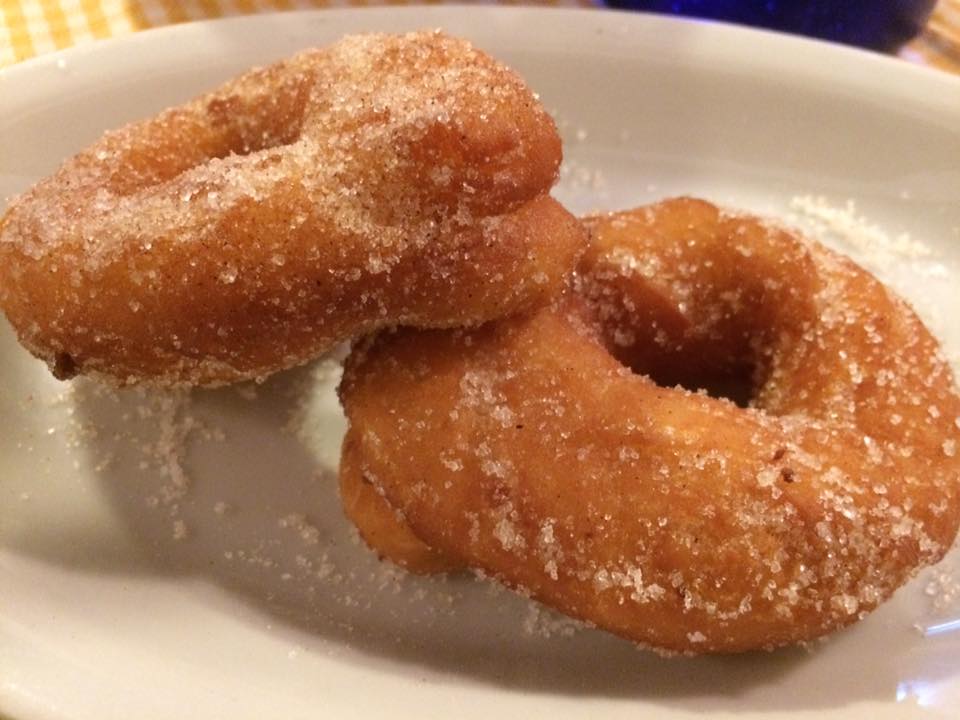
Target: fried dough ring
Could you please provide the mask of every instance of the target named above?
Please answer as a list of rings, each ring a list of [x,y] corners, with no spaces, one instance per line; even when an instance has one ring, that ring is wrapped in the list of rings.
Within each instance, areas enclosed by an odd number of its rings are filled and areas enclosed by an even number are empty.
[[[365,473],[365,465],[361,449],[357,446],[356,433],[348,433],[344,439],[339,470],[339,487],[342,505],[346,515],[354,524],[363,539],[381,558],[385,558],[411,572],[422,574],[429,574],[463,570],[463,563],[454,557],[438,551],[424,543],[407,525],[402,515],[397,513],[384,498],[380,490]]]
[[[586,219],[594,243],[581,267],[578,287],[551,307],[472,330],[383,333],[349,357],[340,393],[349,422],[343,467],[383,495],[379,518],[390,508],[409,525],[396,531],[410,533],[447,562],[478,568],[568,614],[641,643],[669,651],[735,652],[808,641],[864,617],[924,565],[938,561],[954,540],[960,515],[960,400],[936,342],[910,309],[861,268],[823,247],[751,217],[728,214],[705,202],[681,198],[638,210]],[[696,388],[700,379],[748,379],[750,408],[679,388],[665,388],[641,372]]]
[[[582,231],[572,217],[546,194],[556,177],[562,151],[554,123],[518,76],[465,42],[436,33],[356,36],[248,73],[191,102],[107,134],[17,200],[0,223],[0,303],[27,349],[47,361],[59,378],[90,371],[121,381],[217,384],[256,377],[304,362],[339,342],[390,324],[441,327],[475,324],[529,306],[555,293],[581,251]]]

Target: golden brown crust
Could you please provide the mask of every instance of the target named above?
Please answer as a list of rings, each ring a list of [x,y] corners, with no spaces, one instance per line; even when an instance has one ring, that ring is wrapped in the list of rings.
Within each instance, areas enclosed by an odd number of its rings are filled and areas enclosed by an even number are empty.
[[[344,443],[339,470],[341,500],[345,514],[354,522],[363,540],[382,557],[388,559],[409,571],[420,574],[430,574],[462,569],[462,563],[434,550],[422,542],[410,529],[403,518],[398,516],[378,492],[377,486],[364,477],[361,465],[362,459],[350,440]]]
[[[215,384],[259,376],[303,362],[344,340],[392,323],[436,327],[478,323],[538,303],[553,294],[580,254],[582,230],[547,194],[556,177],[562,149],[553,122],[518,76],[465,42],[436,33],[356,36],[244,75],[194,101],[110,133],[11,204],[0,228],[0,303],[24,344],[59,373],[96,372],[123,382],[141,380]]]
[[[357,349],[348,360],[341,396],[348,416],[350,459],[427,546],[465,566],[476,567],[573,616],[659,649],[698,652],[734,652],[810,640],[862,618],[924,565],[937,561],[954,541],[960,516],[960,400],[937,344],[910,309],[861,268],[820,246],[751,217],[728,214],[702,201],[678,199],[635,211],[587,219],[594,240],[576,289],[548,308],[472,330],[388,333]],[[646,371],[687,383],[752,373],[751,407],[653,383]]]

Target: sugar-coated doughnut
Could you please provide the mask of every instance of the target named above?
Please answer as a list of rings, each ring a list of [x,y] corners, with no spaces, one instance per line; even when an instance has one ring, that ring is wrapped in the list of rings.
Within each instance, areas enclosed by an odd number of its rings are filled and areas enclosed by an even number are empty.
[[[428,546],[420,540],[381,495],[379,489],[366,478],[362,469],[362,455],[352,446],[356,436],[347,434],[342,452],[339,473],[341,502],[345,513],[354,523],[364,541],[381,556],[412,572],[422,574],[438,573],[464,569],[461,562]]]
[[[383,500],[358,522],[381,521],[378,550],[404,549],[390,533],[407,533],[422,543],[408,551],[423,560],[475,568],[555,608],[640,643],[668,651],[725,653],[780,646],[816,638],[862,618],[923,566],[938,561],[955,540],[960,513],[960,400],[937,343],[910,308],[864,270],[834,252],[772,224],[692,199],[677,199],[632,211],[586,218],[593,239],[573,289],[548,307],[471,330],[384,332],[353,350],[340,391],[350,426],[344,447],[345,487],[361,483]],[[676,386],[726,388],[746,406]]]
[[[58,377],[91,372],[120,381],[217,384],[256,377],[304,362],[340,342],[389,324],[440,327],[475,324],[534,304],[555,292],[581,251],[582,229],[566,211],[546,195],[556,177],[562,151],[554,123],[519,76],[464,41],[433,32],[400,35],[362,34],[248,73],[195,100],[107,134],[12,203],[0,224],[0,304],[27,349],[47,361]]]

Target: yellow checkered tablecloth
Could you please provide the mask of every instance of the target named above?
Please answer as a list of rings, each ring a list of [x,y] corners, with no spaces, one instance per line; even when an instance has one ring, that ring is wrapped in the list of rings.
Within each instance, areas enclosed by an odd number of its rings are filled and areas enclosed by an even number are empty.
[[[127,34],[142,29],[188,21],[273,11],[335,7],[355,7],[383,4],[401,5],[416,4],[418,0],[0,0],[0,67],[48,52],[105,38]],[[960,0],[940,0],[926,34],[906,47],[900,56],[908,60],[960,73]],[[577,6],[598,6],[601,0],[492,0],[505,4],[527,4]],[[431,4],[439,4],[444,0],[419,0]]]

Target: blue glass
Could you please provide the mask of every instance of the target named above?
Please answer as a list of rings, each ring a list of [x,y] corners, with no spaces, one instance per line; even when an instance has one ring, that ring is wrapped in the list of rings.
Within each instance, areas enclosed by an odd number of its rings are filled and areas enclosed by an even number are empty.
[[[684,15],[707,19],[722,20],[781,31],[795,33],[882,51],[893,51],[920,32],[937,1],[935,0],[608,0],[607,4],[614,7]]]

